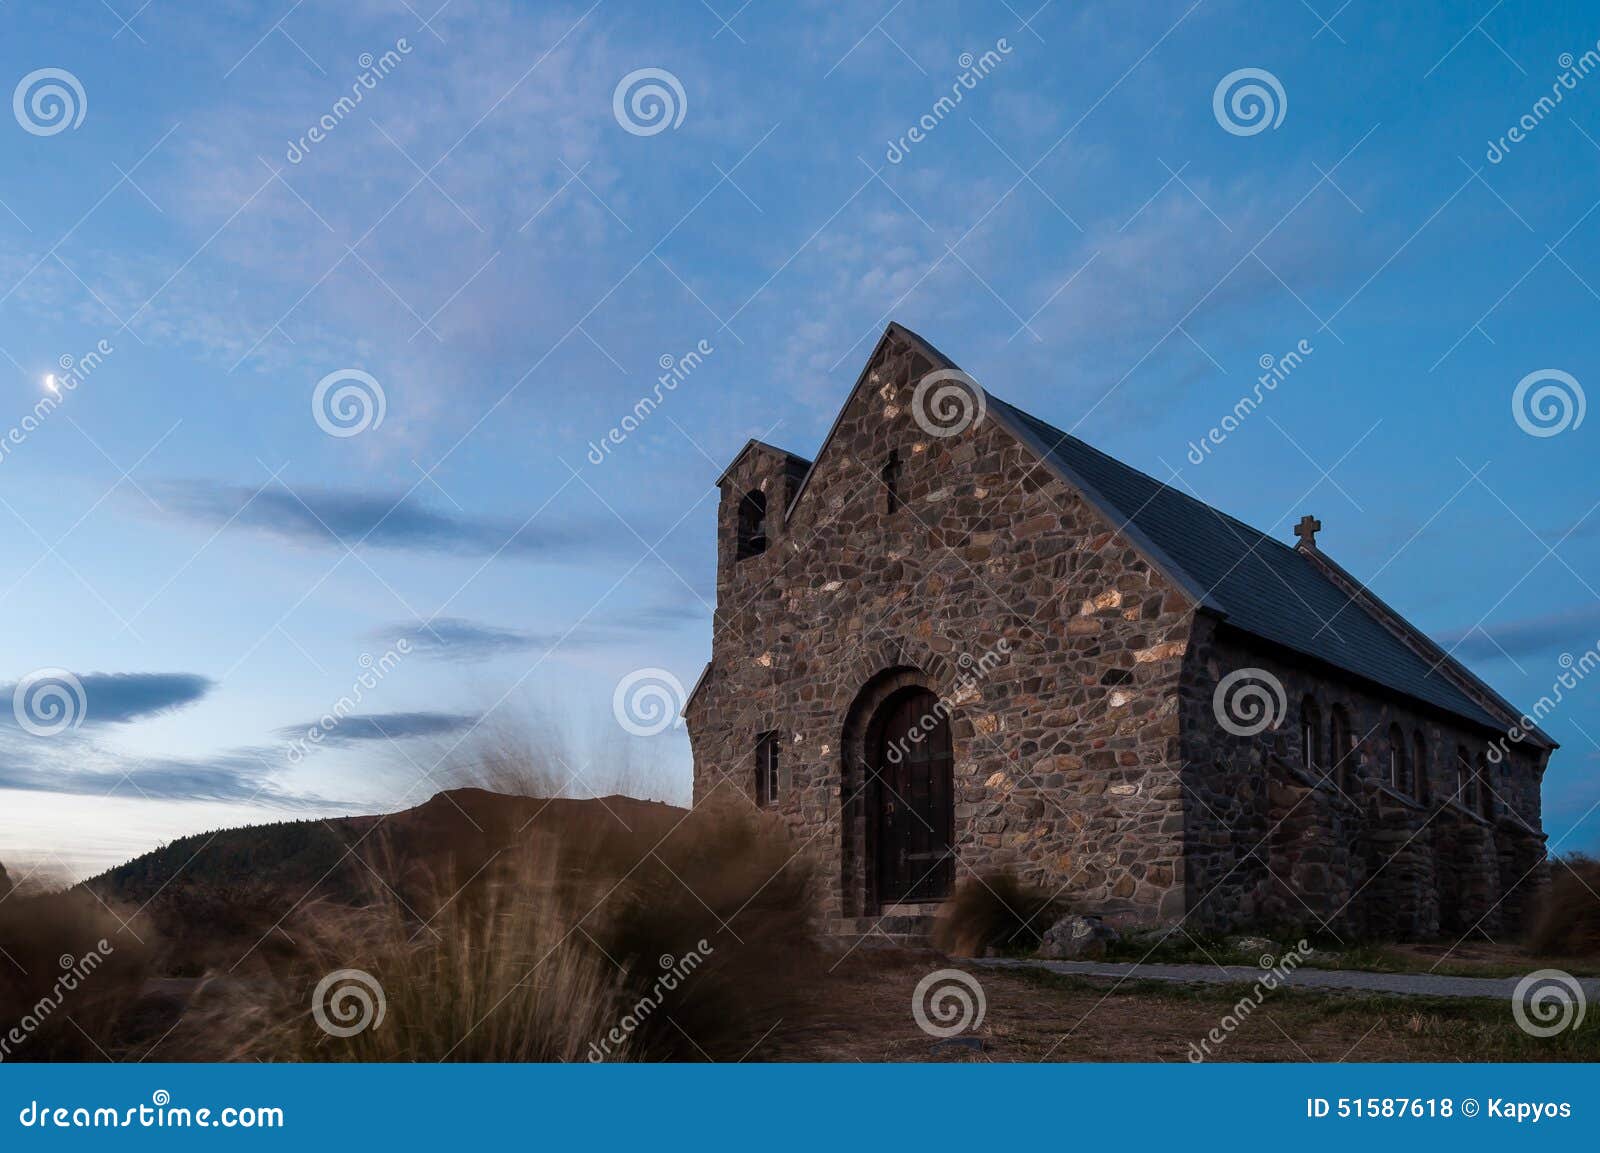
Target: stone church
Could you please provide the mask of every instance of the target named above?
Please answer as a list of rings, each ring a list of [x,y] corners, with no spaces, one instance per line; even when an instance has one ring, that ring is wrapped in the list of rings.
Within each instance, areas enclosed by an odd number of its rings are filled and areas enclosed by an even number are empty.
[[[1004,868],[1120,925],[1174,924],[1209,932],[1284,926],[1389,940],[1517,929],[1547,878],[1539,787],[1554,741],[1330,558],[1305,517],[1293,543],[1274,539],[1191,496],[1180,478],[1165,485],[987,393],[917,334],[890,324],[813,460],[752,440],[719,478],[717,608],[712,657],[684,706],[695,762],[695,803],[728,794],[774,811],[825,865],[829,919],[839,931],[916,932],[959,882]]]

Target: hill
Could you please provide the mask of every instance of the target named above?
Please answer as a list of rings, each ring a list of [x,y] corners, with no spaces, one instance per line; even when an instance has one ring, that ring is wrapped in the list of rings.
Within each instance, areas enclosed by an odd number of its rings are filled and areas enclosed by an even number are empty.
[[[596,799],[533,798],[468,787],[440,792],[419,806],[389,814],[293,821],[210,831],[183,837],[81,883],[106,900],[142,906],[153,899],[198,889],[269,885],[275,888],[316,888],[318,896],[345,901],[359,900],[371,887],[374,872],[392,885],[417,872],[475,871],[497,853],[528,847],[541,837],[598,831],[613,823],[619,832],[669,825],[685,812],[671,805],[616,795]]]
[[[167,976],[196,976],[213,968],[231,969],[245,955],[267,961],[292,953],[296,927],[322,908],[397,907],[415,922],[425,921],[444,897],[488,884],[532,855],[560,858],[566,874],[582,875],[593,861],[622,874],[684,817],[684,809],[623,796],[587,799],[539,799],[471,787],[440,792],[419,806],[389,814],[306,820],[218,830],[181,838],[78,885],[116,911],[141,937],[161,942],[156,967]]]

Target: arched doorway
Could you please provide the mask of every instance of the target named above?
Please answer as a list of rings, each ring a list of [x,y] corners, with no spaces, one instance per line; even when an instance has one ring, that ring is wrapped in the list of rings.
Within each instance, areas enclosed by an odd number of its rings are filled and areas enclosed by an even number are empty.
[[[928,688],[913,685],[896,691],[879,706],[866,733],[867,803],[867,841],[875,899],[881,905],[939,900],[949,896],[954,882],[954,841],[953,762],[948,710]]]

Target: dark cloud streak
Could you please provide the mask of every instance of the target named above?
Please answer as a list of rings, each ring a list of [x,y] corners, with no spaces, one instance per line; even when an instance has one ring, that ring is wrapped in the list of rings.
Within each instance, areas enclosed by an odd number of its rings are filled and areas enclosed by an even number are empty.
[[[133,722],[178,709],[201,700],[215,688],[215,682],[199,674],[181,673],[89,673],[75,676],[83,691],[84,704],[81,725]],[[14,702],[20,681],[0,686],[0,702]],[[0,725],[17,725],[15,708],[0,708]]]
[[[460,662],[482,661],[517,652],[545,651],[555,647],[579,651],[615,644],[627,644],[645,636],[670,630],[684,623],[705,620],[709,614],[698,602],[655,606],[584,621],[573,628],[549,631],[523,630],[452,617],[437,617],[425,627],[401,622],[370,632],[369,638],[381,642],[400,635],[408,636],[413,651],[432,658]]]
[[[423,711],[353,715],[332,719],[331,725],[318,720],[277,730],[277,735],[290,740],[304,739],[309,732],[315,731],[321,734],[315,743],[326,745],[344,745],[369,741],[399,740],[455,734],[469,728],[478,721],[477,715]]]
[[[1478,626],[1444,635],[1440,641],[1459,657],[1487,659],[1536,655],[1544,653],[1570,652],[1575,656],[1600,642],[1600,604],[1591,604],[1574,609],[1547,615]]]
[[[171,514],[213,529],[228,525],[308,546],[337,548],[362,543],[377,549],[460,555],[501,555],[555,561],[591,555],[616,536],[598,517],[593,523],[556,523],[542,516],[526,524],[433,511],[412,496],[344,489],[293,489],[279,484],[259,488],[205,481],[170,481],[157,486],[164,506]]]

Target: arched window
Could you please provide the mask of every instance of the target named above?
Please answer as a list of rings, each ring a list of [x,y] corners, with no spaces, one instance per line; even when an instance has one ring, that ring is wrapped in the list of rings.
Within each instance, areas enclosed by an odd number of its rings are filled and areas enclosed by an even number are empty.
[[[1330,752],[1340,789],[1348,793],[1353,791],[1359,779],[1358,765],[1348,713],[1344,706],[1336,704],[1332,707],[1330,729]]]
[[[1491,821],[1495,820],[1496,808],[1495,792],[1491,784],[1491,769],[1485,753],[1480,752],[1478,758],[1477,788],[1480,813],[1485,820]]]
[[[1430,795],[1429,764],[1427,746],[1423,733],[1419,730],[1413,734],[1413,773],[1415,781],[1415,795],[1418,800],[1424,803],[1428,802]]]
[[[1324,761],[1322,751],[1321,717],[1319,709],[1314,698],[1309,695],[1303,698],[1301,709],[1301,739],[1302,765],[1309,774],[1320,775],[1324,769]]]
[[[763,553],[767,548],[766,507],[766,495],[758,489],[745,494],[740,501],[738,513],[736,560],[742,560]]]
[[[1389,731],[1389,784],[1395,791],[1405,795],[1411,795],[1411,781],[1407,758],[1406,741],[1403,732],[1398,724],[1391,724]]]
[[[1469,755],[1464,746],[1458,746],[1456,754],[1456,780],[1455,799],[1458,804],[1468,809],[1472,809],[1472,795],[1473,775]]]

